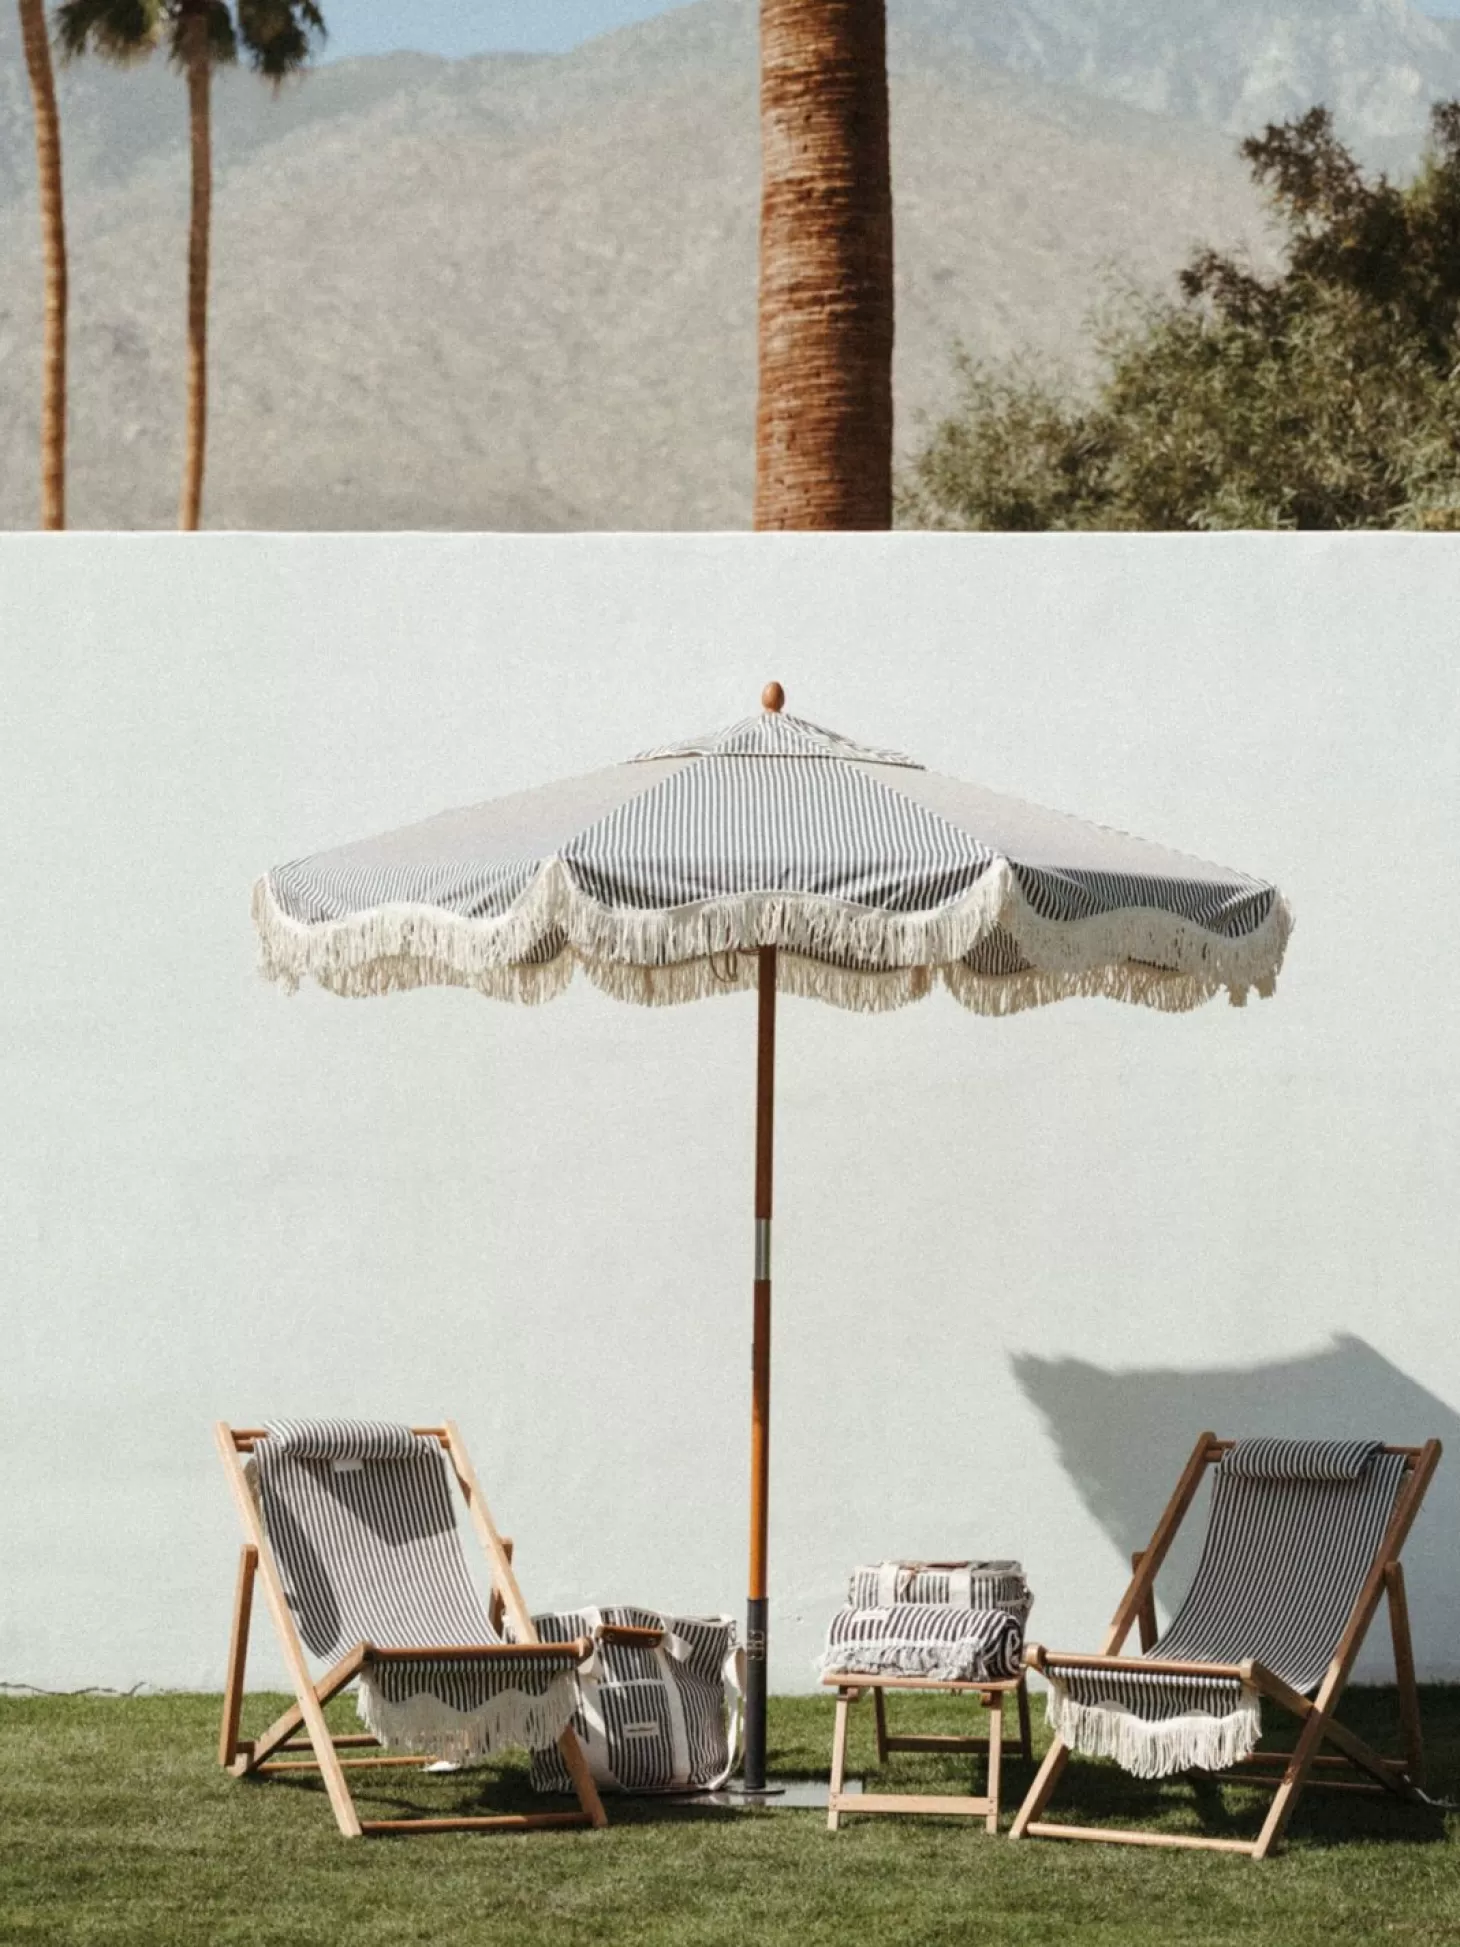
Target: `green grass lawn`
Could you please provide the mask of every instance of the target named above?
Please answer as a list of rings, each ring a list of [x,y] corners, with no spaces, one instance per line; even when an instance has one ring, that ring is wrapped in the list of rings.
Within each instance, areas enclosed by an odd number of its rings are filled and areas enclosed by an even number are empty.
[[[317,1781],[234,1782],[215,1765],[218,1700],[203,1695],[130,1699],[0,1699],[0,1940],[7,1945],[104,1942],[149,1947],[322,1943],[377,1947],[499,1942],[506,1947],[577,1947],[603,1941],[631,1947],[863,1947],[1023,1943],[1242,1943],[1242,1947],[1460,1942],[1460,1818],[1342,1793],[1310,1792],[1299,1807],[1285,1852],[1262,1866],[1240,1856],[997,1840],[969,1823],[926,1819],[850,1819],[835,1836],[815,1812],[716,1813],[610,1800],[610,1829],[341,1841]],[[1165,1829],[1255,1833],[1265,1794],[1210,1786],[1199,1811],[1189,1784],[1141,1785],[1106,1765],[1075,1761],[1051,1813],[1080,1822],[1157,1820]],[[365,1816],[533,1805],[520,1761],[433,1780],[405,1771],[357,1774]],[[818,1697],[773,1700],[771,1768],[779,1776],[827,1777],[832,1706]],[[1429,1689],[1424,1697],[1431,1793],[1460,1796],[1460,1689]],[[881,1788],[970,1789],[958,1760],[903,1755]],[[1362,1734],[1392,1749],[1393,1693],[1353,1691],[1344,1716]],[[894,1727],[957,1728],[943,1699],[910,1697],[894,1704]],[[872,1775],[871,1710],[863,1705],[853,1744],[854,1770]],[[283,1699],[249,1698],[244,1733],[275,1715]],[[1028,1781],[1028,1766],[1007,1765],[1006,1821]],[[346,1703],[333,1707],[341,1729],[353,1726]]]

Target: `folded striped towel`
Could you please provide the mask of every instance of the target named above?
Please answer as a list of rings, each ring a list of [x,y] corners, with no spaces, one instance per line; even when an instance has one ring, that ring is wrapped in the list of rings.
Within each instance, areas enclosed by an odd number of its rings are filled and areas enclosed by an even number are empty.
[[[892,1560],[858,1566],[851,1573],[847,1601],[850,1609],[880,1608],[899,1604],[946,1605],[975,1610],[1002,1609],[1018,1617],[1021,1626],[1026,1623],[1033,1599],[1020,1563],[1006,1558],[952,1562]]]

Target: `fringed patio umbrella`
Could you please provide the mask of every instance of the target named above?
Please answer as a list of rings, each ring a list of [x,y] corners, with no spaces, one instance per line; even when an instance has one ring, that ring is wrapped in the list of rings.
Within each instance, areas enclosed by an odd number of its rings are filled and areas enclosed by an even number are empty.
[[[1292,922],[1286,902],[1270,883],[929,772],[908,755],[858,742],[784,713],[781,686],[768,685],[760,713],[717,732],[681,739],[582,778],[490,801],[274,869],[256,884],[253,907],[266,973],[293,990],[306,977],[343,996],[373,995],[426,985],[461,985],[504,1000],[542,1001],[560,994],[578,971],[615,998],[662,1005],[752,987],[758,994],[750,1564],[747,1630],[746,1790],[764,1790],[774,1070],[778,990],[872,1012],[916,1001],[940,985],[975,1013],[1002,1015],[1072,996],[1100,996],[1178,1012],[1225,991],[1234,1003],[1272,992]]]

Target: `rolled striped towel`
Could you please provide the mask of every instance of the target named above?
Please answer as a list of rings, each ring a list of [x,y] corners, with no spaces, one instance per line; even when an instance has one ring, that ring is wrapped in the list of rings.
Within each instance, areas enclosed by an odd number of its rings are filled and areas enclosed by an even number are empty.
[[[1023,1630],[1021,1620],[1006,1609],[970,1609],[944,1603],[898,1603],[889,1606],[840,1610],[831,1620],[826,1647],[816,1665],[820,1674],[899,1674],[948,1681],[1002,1680],[1016,1676],[1022,1664]]]

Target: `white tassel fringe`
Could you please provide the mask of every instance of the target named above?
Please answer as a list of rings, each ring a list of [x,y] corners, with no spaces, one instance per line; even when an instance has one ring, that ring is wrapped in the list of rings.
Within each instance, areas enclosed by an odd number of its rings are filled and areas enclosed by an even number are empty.
[[[1076,995],[1105,996],[1177,1012],[1197,1006],[1225,987],[1238,1005],[1250,989],[1270,993],[1293,922],[1280,897],[1259,929],[1235,942],[1175,916],[1131,908],[1072,922],[1044,920],[1028,905],[1006,861],[996,861],[959,904],[928,916],[866,911],[826,898],[758,894],[654,912],[604,908],[573,885],[561,860],[551,860],[508,914],[493,920],[468,919],[430,906],[385,906],[335,922],[303,924],[282,911],[266,875],[254,888],[253,909],[264,973],[292,990],[308,977],[341,996],[367,996],[431,985],[465,986],[497,998],[537,1004],[563,993],[577,969],[613,997],[657,1006],[755,986],[757,947],[778,946],[782,990],[860,1011],[886,1011],[924,998],[939,981],[973,1011],[1000,1016]],[[998,927],[1008,933],[1030,968],[1010,975],[980,975],[964,965],[964,957]],[[554,934],[566,942],[554,960],[532,965],[527,956]]]
[[[362,1674],[356,1701],[360,1720],[388,1751],[431,1756],[461,1765],[477,1762],[505,1747],[545,1748],[554,1744],[570,1721],[578,1699],[577,1672],[571,1669],[560,1676],[540,1696],[509,1689],[473,1711],[459,1712],[433,1694],[422,1692],[399,1704],[383,1698],[367,1674]]]
[[[947,1681],[975,1681],[985,1672],[971,1667],[982,1660],[976,1650],[971,1656],[968,1644],[932,1643],[893,1639],[873,1642],[848,1642],[826,1648],[812,1666],[819,1675],[867,1675],[896,1673]]]
[[[1238,1763],[1255,1749],[1262,1733],[1259,1693],[1244,1686],[1237,1711],[1220,1716],[1197,1712],[1156,1720],[1140,1719],[1122,1705],[1110,1701],[1088,1706],[1075,1701],[1052,1676],[1045,1710],[1050,1729],[1076,1752],[1111,1759],[1136,1778],[1153,1779],[1194,1769],[1220,1772]]]

